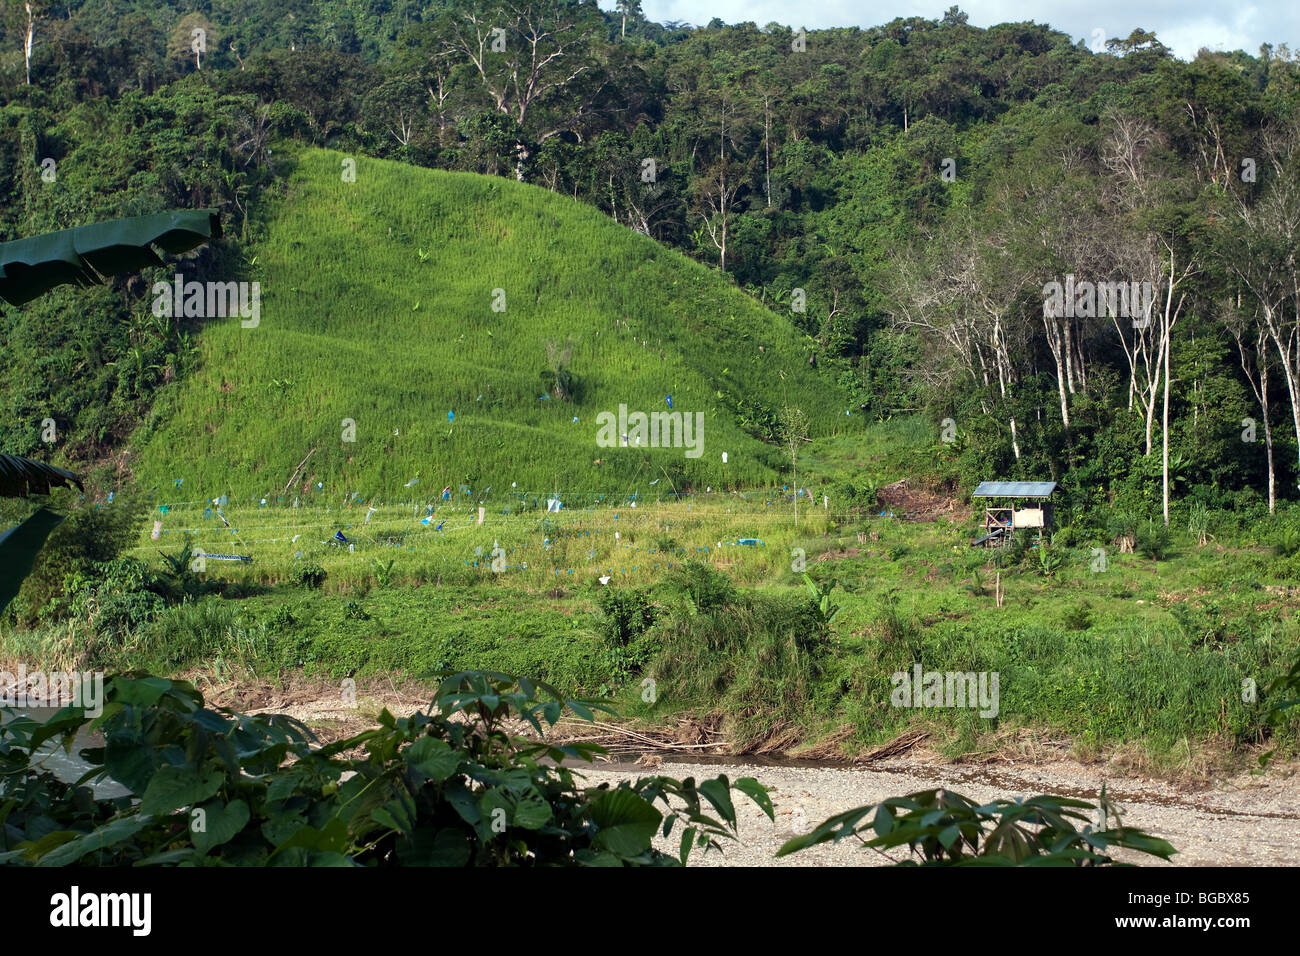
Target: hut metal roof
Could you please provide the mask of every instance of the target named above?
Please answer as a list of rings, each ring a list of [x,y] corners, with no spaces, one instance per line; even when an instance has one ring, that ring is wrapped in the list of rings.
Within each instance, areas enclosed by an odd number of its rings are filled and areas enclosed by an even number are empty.
[[[980,484],[971,495],[975,498],[1046,498],[1051,496],[1059,485],[1054,481],[985,481]]]

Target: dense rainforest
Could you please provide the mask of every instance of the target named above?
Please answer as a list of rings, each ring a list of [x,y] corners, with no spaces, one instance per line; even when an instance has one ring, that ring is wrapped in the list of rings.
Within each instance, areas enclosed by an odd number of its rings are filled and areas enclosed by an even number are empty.
[[[1300,59],[1284,46],[1176,60],[1156,36],[1140,29],[1094,50],[1045,24],[1011,23],[976,29],[955,6],[935,20],[910,18],[862,29],[648,22],[634,0],[607,12],[580,0],[212,0],[8,1],[0,21],[0,240],[176,207],[220,209],[227,237],[183,266],[200,278],[238,275],[257,251],[260,200],[284,194],[290,140],[421,166],[514,178],[580,199],[622,224],[713,266],[812,340],[811,360],[869,418],[922,413],[934,425],[936,470],[963,485],[982,477],[1050,477],[1064,482],[1075,510],[1105,501],[1152,515],[1189,495],[1209,508],[1263,508],[1295,495],[1300,471]],[[163,386],[192,368],[198,323],[150,314],[150,274],[83,290],[63,289],[17,309],[4,304],[0,364],[0,451],[110,464]]]

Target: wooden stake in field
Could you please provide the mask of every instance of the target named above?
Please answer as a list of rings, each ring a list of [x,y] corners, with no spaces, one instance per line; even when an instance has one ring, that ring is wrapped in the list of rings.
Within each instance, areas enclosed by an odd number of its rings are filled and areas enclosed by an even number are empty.
[[[313,448],[307,454],[294,471],[281,494],[286,494],[295,479],[302,468],[317,448]]]

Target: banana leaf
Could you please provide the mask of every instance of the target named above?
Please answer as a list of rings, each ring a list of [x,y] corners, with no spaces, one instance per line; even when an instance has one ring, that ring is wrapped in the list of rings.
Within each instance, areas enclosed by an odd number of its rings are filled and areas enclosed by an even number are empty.
[[[215,209],[201,210],[180,210],[91,224],[0,244],[0,298],[13,305],[22,305],[64,283],[84,287],[101,283],[107,277],[163,264],[153,245],[172,255],[183,253],[221,235],[220,219]]]
[[[76,487],[84,492],[81,480],[74,474],[61,468],[30,459],[8,454],[0,454],[0,497],[28,497],[32,495],[48,495],[52,487]]]
[[[0,613],[4,610],[17,594],[25,577],[30,573],[38,553],[53,530],[63,521],[65,516],[52,511],[42,506],[21,524],[0,534]]]

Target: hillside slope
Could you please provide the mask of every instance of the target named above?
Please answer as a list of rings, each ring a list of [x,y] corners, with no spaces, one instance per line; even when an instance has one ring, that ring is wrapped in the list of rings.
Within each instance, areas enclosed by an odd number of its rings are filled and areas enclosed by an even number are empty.
[[[489,177],[427,170],[358,158],[355,183],[343,182],[341,153],[308,149],[297,155],[285,198],[261,211],[263,234],[244,278],[261,283],[258,326],[245,328],[237,317],[208,320],[200,336],[201,368],[163,391],[135,440],[132,467],[145,486],[169,487],[180,478],[195,497],[280,495],[302,458],[311,456],[288,494],[357,492],[367,498],[426,497],[449,485],[474,489],[623,493],[650,485],[729,488],[779,482],[785,454],[742,428],[788,403],[806,411],[813,436],[856,426],[834,387],[809,366],[804,339],[791,326],[704,267],[620,226],[589,207],[539,188]],[[692,458],[682,448],[604,447],[597,443],[599,413],[669,411],[704,414],[702,437]],[[572,339],[573,399],[548,394],[548,342],[562,348]]]

